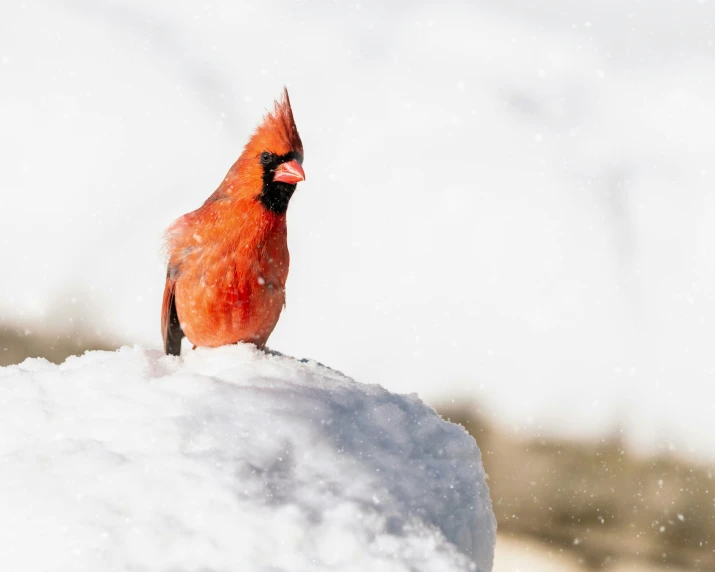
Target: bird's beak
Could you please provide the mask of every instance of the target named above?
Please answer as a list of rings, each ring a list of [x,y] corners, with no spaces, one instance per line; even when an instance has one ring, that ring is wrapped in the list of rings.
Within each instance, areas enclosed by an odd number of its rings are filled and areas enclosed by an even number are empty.
[[[296,159],[281,164],[274,170],[274,181],[285,182],[283,183],[294,184],[299,182],[305,180],[305,174],[303,169]]]

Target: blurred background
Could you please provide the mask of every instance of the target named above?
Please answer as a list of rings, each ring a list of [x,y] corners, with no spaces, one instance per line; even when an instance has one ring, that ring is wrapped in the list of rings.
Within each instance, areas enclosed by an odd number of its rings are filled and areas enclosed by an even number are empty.
[[[7,3],[0,9],[0,365],[40,355],[56,362],[87,349],[111,349],[126,343],[160,347],[159,317],[165,270],[161,234],[174,218],[199,206],[212,193],[285,83],[304,144],[306,175],[288,212],[292,264],[285,310],[269,346],[290,355],[314,358],[364,382],[419,396],[475,435],[482,449],[500,529],[495,570],[715,570],[715,401],[713,337],[715,318],[715,32],[715,4],[708,0],[629,0],[269,1],[219,2],[50,0]]]

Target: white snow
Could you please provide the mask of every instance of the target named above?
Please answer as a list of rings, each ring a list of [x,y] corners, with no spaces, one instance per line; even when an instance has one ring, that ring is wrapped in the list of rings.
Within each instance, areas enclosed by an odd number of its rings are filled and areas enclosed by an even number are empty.
[[[286,571],[297,570],[423,571],[492,570],[496,526],[478,448],[463,428],[444,421],[414,395],[395,395],[376,385],[363,385],[319,364],[261,352],[249,345],[190,351],[182,358],[167,357],[155,350],[125,347],[116,352],[90,352],[58,366],[37,358],[0,370],[0,560],[3,570],[40,571],[157,570]]]

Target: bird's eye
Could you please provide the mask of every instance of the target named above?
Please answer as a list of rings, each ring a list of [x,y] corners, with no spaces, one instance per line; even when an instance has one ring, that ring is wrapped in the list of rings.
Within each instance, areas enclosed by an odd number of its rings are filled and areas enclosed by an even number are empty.
[[[265,151],[260,154],[260,160],[262,164],[268,164],[272,161],[272,156],[270,152]]]

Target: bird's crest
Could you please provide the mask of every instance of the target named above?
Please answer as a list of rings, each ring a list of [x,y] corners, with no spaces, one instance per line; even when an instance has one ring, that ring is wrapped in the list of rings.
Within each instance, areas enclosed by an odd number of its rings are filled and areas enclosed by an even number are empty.
[[[265,150],[281,155],[294,151],[303,154],[303,146],[294,119],[287,90],[284,86],[282,97],[275,101],[274,110],[266,114],[262,123],[258,126],[251,139],[246,146],[246,151],[250,154],[258,154]]]

